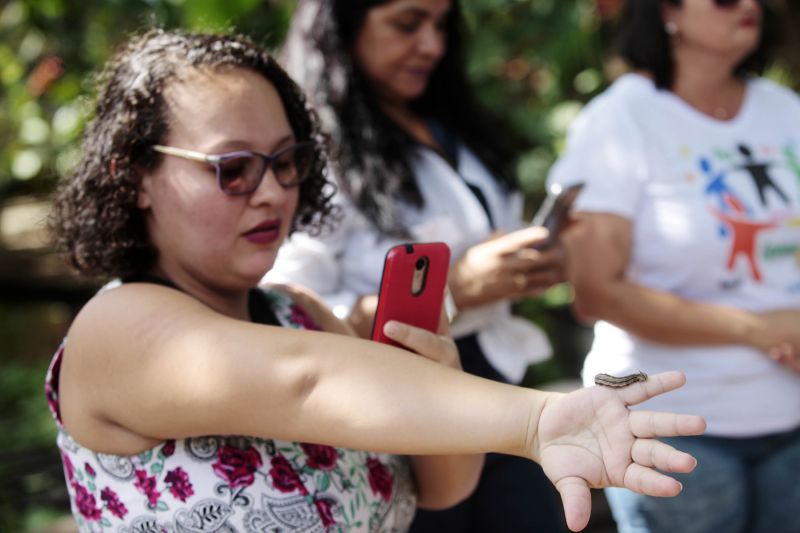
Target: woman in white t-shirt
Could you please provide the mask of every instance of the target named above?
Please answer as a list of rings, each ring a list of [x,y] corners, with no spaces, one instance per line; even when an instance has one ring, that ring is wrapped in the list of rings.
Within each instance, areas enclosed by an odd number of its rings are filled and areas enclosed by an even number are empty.
[[[562,278],[560,251],[532,249],[546,235],[542,228],[521,228],[522,201],[513,176],[514,151],[507,142],[508,132],[485,119],[472,97],[462,61],[459,3],[451,0],[399,0],[372,2],[306,0],[299,2],[284,50],[288,72],[308,91],[332,137],[343,218],[334,233],[317,237],[296,233],[282,250],[268,280],[298,283],[319,293],[339,317],[347,319],[362,336],[368,336],[376,304],[385,254],[392,246],[408,241],[443,241],[450,246],[453,260],[448,284],[459,313],[452,325],[465,371],[498,381],[520,383],[529,364],[550,357],[551,348],[543,332],[528,320],[511,315],[511,301],[538,293]],[[442,512],[420,512],[411,531],[557,531],[563,529],[552,487],[537,466],[506,456],[490,455],[474,496],[454,509]]]
[[[551,172],[550,183],[586,182],[575,206],[577,223],[566,233],[568,276],[575,288],[575,308],[580,315],[597,320],[594,343],[583,368],[586,385],[598,371],[621,375],[676,367],[687,373],[688,385],[682,392],[650,404],[653,408],[700,412],[708,421],[708,435],[681,442],[700,459],[695,473],[681,477],[685,490],[674,500],[640,497],[623,490],[606,491],[621,532],[800,532],[800,303],[800,100],[796,94],[767,80],[745,75],[759,54],[763,6],[754,0],[634,0],[626,5],[621,52],[637,71],[623,76],[583,111],[570,130],[566,151]]]

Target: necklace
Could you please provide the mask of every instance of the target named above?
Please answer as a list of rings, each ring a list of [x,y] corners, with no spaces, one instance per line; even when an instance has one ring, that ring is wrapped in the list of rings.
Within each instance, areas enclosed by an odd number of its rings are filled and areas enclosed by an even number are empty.
[[[727,120],[731,117],[732,113],[729,112],[726,107],[722,106],[718,106],[713,109],[712,114],[714,118],[721,120]]]

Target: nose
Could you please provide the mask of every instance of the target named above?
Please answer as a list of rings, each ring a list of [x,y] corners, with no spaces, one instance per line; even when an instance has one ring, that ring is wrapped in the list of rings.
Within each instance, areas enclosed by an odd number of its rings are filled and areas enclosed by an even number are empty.
[[[445,32],[440,29],[436,24],[431,22],[423,26],[420,30],[418,37],[417,48],[420,53],[428,57],[435,59],[439,59],[445,52]]]
[[[288,197],[296,189],[286,189],[279,184],[271,167],[266,169],[261,182],[257,188],[250,196],[250,204],[257,205],[267,204],[275,206],[283,205]]]

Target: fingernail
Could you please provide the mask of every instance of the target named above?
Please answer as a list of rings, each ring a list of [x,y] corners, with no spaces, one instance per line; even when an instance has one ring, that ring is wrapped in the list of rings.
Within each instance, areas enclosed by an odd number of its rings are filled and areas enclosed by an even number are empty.
[[[388,321],[384,326],[384,332],[387,336],[392,337],[400,334],[402,327],[398,322],[394,321]]]

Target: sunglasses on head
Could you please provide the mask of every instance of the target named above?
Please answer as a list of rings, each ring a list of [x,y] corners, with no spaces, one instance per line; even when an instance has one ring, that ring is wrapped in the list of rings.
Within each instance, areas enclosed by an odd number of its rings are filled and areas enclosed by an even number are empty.
[[[281,149],[270,155],[249,151],[237,151],[218,155],[214,155],[163,145],[153,145],[153,151],[195,161],[202,161],[214,166],[219,187],[225,194],[237,196],[250,194],[258,188],[268,170],[272,170],[273,175],[280,186],[286,189],[295,187],[302,183],[309,175],[314,162],[315,146],[313,142],[301,142]]]

